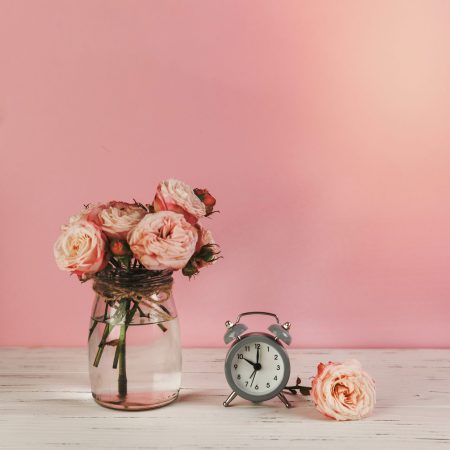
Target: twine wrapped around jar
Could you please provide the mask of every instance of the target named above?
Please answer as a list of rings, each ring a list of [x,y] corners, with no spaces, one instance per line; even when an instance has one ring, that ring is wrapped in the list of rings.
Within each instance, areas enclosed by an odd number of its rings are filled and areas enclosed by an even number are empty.
[[[92,317],[101,317],[104,322],[113,321],[114,325],[122,324],[125,320],[128,324],[142,324],[144,319],[151,323],[160,323],[173,319],[173,313],[164,303],[171,297],[173,282],[172,272],[153,272],[140,269],[130,271],[114,273],[109,273],[101,276],[97,275],[94,279],[93,289],[104,302],[104,311],[95,311]],[[139,313],[127,318],[120,307],[125,302],[131,302],[135,312]]]

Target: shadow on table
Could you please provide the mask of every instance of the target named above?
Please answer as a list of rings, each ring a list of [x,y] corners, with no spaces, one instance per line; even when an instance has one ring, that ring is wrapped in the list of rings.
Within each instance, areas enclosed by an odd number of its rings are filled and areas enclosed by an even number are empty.
[[[294,396],[290,396],[288,399],[291,404],[291,408],[285,408],[283,404],[276,398],[265,402],[257,403],[250,402],[238,397],[234,400],[229,407],[231,409],[237,408],[246,409],[251,408],[271,410],[276,410],[288,414],[294,414],[300,418],[315,420],[326,421],[330,420],[320,414],[315,408],[311,401],[306,400],[304,397]],[[188,403],[193,405],[216,406],[224,409],[223,402],[227,397],[227,395],[217,391],[211,390],[200,391],[194,390],[186,390],[182,389],[177,402],[184,403]]]

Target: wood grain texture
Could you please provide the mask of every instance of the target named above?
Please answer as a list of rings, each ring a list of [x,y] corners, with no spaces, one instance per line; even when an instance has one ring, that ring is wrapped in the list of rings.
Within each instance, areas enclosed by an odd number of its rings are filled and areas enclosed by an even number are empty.
[[[450,350],[290,350],[293,381],[298,374],[306,385],[319,362],[357,358],[376,381],[378,401],[374,415],[364,420],[355,422],[336,422],[322,417],[315,409],[311,401],[303,397],[289,396],[294,408],[286,409],[278,399],[257,406],[237,398],[230,408],[223,408],[222,402],[230,392],[223,373],[224,349],[187,349],[183,351],[183,382],[179,401],[160,409],[141,412],[121,412],[100,407],[91,399],[85,349],[23,348],[0,348],[0,449],[44,449],[58,448],[101,449],[275,449],[279,448],[336,449],[450,449]]]

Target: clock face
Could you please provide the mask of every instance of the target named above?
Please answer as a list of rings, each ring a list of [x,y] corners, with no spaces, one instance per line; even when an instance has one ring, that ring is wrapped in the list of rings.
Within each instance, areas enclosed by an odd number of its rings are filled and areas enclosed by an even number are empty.
[[[241,338],[231,349],[227,358],[225,366],[227,379],[231,387],[235,391],[242,397],[252,401],[261,401],[266,400],[275,396],[286,386],[290,372],[290,366],[288,357],[282,346],[273,340],[269,335],[261,334],[254,334]]]

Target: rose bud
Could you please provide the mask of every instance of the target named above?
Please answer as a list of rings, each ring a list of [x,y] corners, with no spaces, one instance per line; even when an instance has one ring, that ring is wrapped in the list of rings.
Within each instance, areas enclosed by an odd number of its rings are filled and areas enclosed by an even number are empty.
[[[130,253],[130,249],[126,241],[115,239],[113,239],[110,244],[110,249],[113,255],[116,256],[124,256],[129,254]]]
[[[195,262],[194,258],[191,258],[187,264],[182,270],[182,274],[189,277],[190,278],[193,276],[197,275],[199,273],[196,262]]]
[[[207,244],[202,246],[199,252],[194,255],[195,260],[199,268],[203,268],[205,266],[213,263],[217,260],[220,253],[220,250],[217,244]]]
[[[206,215],[210,215],[213,211],[214,207],[216,203],[216,199],[209,193],[207,189],[194,188],[194,192],[196,195],[202,202],[205,206],[206,210]]]

